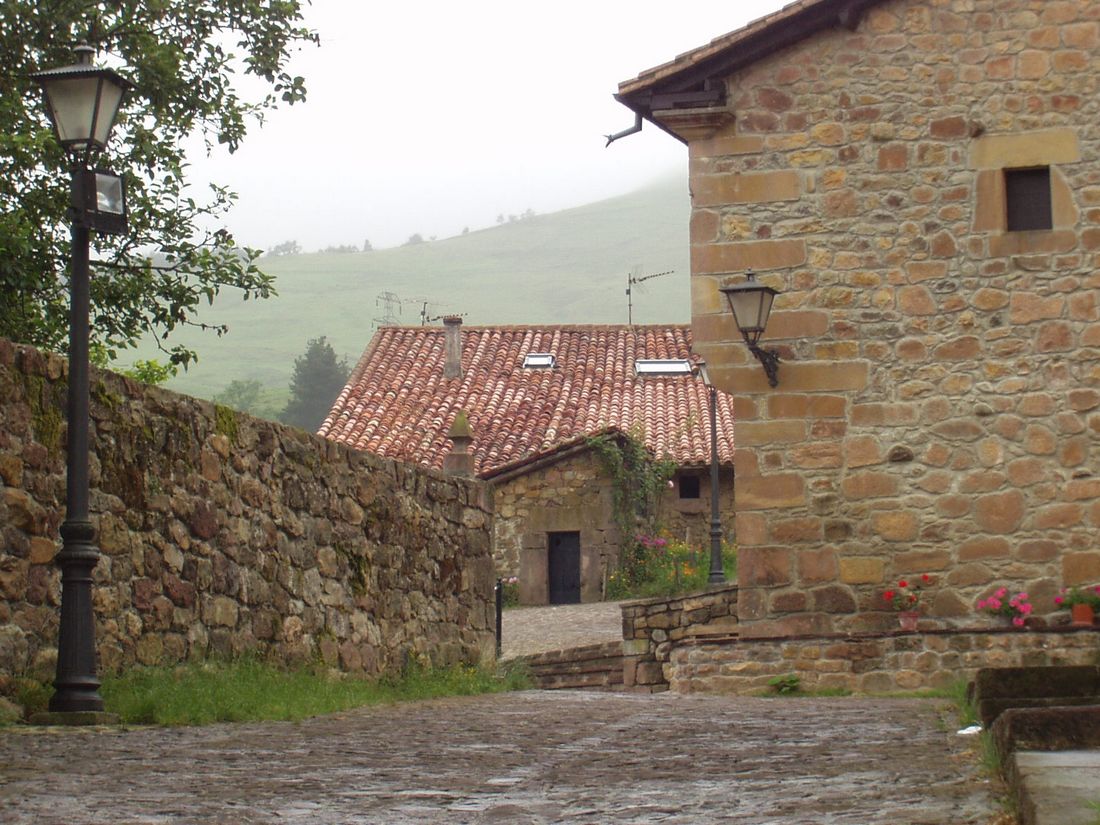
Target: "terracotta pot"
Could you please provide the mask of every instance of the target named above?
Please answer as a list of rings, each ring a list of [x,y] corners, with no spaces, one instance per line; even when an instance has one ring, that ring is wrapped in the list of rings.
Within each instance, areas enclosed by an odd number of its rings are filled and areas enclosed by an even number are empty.
[[[1071,624],[1074,626],[1092,626],[1094,622],[1095,616],[1094,608],[1088,604],[1075,604],[1071,606]]]
[[[916,631],[920,616],[919,612],[911,611],[898,612],[898,617],[901,630],[906,631]]]

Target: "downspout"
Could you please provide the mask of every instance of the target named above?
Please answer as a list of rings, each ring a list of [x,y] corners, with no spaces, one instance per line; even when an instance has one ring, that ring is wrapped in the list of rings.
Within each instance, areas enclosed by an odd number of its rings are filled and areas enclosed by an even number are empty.
[[[605,148],[609,146],[615,141],[641,131],[643,127],[643,118],[642,114],[636,112],[635,122],[633,126],[627,129],[614,134],[604,135],[607,140]]]

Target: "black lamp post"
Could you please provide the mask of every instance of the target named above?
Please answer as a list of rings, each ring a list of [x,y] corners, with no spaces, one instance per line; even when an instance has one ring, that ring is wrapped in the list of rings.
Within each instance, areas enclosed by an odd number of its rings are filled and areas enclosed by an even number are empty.
[[[719,288],[727,298],[736,323],[752,354],[761,362],[771,387],[776,387],[778,383],[779,355],[773,350],[761,348],[757,343],[766,328],[775,296],[779,294],[777,290],[756,281],[754,273],[748,269],[746,282]]]
[[[72,204],[69,213],[72,225],[72,258],[68,404],[66,517],[60,529],[63,544],[56,560],[61,569],[62,596],[55,692],[48,707],[52,713],[103,712],[96,669],[95,626],[92,599],[92,574],[99,557],[93,526],[89,518],[89,258],[90,230],[118,233],[126,230],[125,194],[120,176],[90,168],[91,159],[105,148],[125,92],[133,85],[111,70],[92,66],[93,48],[83,45],[76,48],[76,64],[40,72],[31,76],[43,89],[48,112],[60,142],[71,158]]]
[[[726,581],[722,556],[722,532],[719,508],[719,472],[717,430],[717,389],[711,381],[704,362],[698,362],[698,369],[704,383],[708,390],[710,425],[710,486],[711,502],[710,539],[710,570],[708,578],[708,584],[721,584]]]

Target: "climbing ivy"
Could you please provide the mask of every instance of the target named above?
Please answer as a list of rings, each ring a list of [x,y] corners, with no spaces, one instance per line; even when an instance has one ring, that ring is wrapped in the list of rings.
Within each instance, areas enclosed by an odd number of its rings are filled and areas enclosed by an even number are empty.
[[[638,533],[652,534],[656,532],[657,506],[663,490],[674,474],[677,466],[671,459],[655,459],[637,434],[616,433],[592,437],[588,441],[612,482],[613,506],[613,519],[626,546]]]

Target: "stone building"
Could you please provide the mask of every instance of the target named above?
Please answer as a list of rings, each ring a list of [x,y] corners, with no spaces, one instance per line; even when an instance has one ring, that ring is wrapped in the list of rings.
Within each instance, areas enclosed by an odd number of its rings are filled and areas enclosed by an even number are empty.
[[[658,521],[673,535],[703,547],[709,540],[710,504],[709,394],[692,355],[688,326],[534,326],[464,327],[459,318],[447,318],[443,327],[384,327],[376,333],[318,434],[361,450],[487,480],[492,491],[494,556],[499,576],[518,576],[522,604],[599,600],[618,558],[622,538],[614,516],[613,483],[590,439],[638,437],[655,458],[671,458],[679,467],[658,507]],[[733,465],[732,402],[720,392],[717,396],[720,510],[727,535],[732,533]]]
[[[898,579],[926,573],[935,579],[927,612],[945,625],[972,621],[975,601],[999,585],[1028,591],[1039,615],[1050,611],[1062,586],[1100,582],[1100,308],[1100,4],[1092,0],[802,0],[621,84],[616,99],[687,146],[690,159],[692,337],[719,387],[732,395],[738,424],[736,527],[740,551],[740,629],[743,636],[871,630],[887,627],[882,592]],[[719,287],[742,281],[748,268],[780,292],[765,339],[782,355],[778,387],[772,388],[734,328]]]

